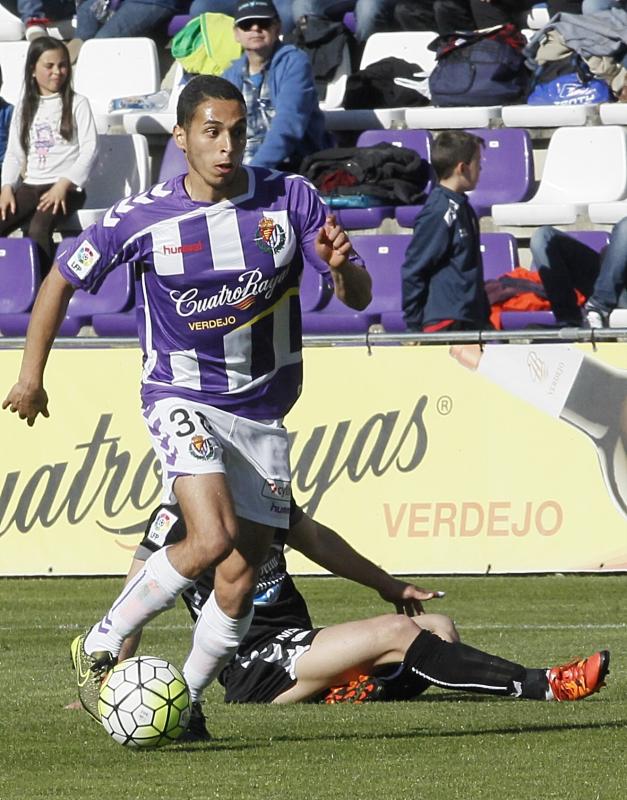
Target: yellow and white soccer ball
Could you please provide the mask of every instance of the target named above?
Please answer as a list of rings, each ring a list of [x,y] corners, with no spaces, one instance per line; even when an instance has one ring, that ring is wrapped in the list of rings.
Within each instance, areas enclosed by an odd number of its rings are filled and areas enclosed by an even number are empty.
[[[188,726],[191,710],[191,701],[187,685],[180,671],[165,659],[149,656],[140,656],[127,659],[116,665],[109,673],[101,686],[98,707],[103,727],[118,743],[133,747],[157,747],[176,740]]]

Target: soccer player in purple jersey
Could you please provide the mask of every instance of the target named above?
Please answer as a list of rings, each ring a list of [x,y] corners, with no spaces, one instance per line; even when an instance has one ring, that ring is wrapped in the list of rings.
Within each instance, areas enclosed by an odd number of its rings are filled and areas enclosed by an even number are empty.
[[[196,76],[179,97],[174,139],[186,156],[188,172],[121,201],[58,253],[56,263],[40,289],[30,320],[19,378],[2,405],[32,425],[39,414],[48,417],[43,368],[74,289],[96,290],[106,272],[127,261],[136,264],[139,332],[143,353],[142,400],[144,417],[163,471],[164,502],[178,501],[186,524],[187,538],[152,555],[98,623],[71,643],[81,702],[96,720],[100,681],[115,662],[122,640],[165,609],[211,565],[216,565],[214,591],[203,607],[183,671],[196,706],[205,687],[235,651],[249,627],[258,565],[263,561],[276,527],[288,528],[291,491],[287,435],[281,421],[299,395],[302,377],[302,349],[298,283],[304,263],[330,277],[337,297],[352,308],[362,309],[370,302],[371,280],[344,231],[327,212],[314,188],[299,176],[241,165],[246,137],[246,107],[241,93],[230,83],[214,76]]]

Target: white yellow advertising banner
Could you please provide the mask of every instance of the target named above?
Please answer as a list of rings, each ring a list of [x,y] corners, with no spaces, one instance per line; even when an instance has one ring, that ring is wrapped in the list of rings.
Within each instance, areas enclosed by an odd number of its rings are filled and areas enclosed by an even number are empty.
[[[292,435],[293,492],[308,513],[333,527],[362,552],[393,573],[498,573],[627,569],[627,343],[568,347],[583,354],[571,369],[567,401],[542,406],[529,401],[517,385],[546,379],[542,346],[514,345],[527,374],[490,378],[451,357],[447,346],[322,347],[305,349],[305,382],[301,398],[285,422]],[[139,409],[140,356],[139,349],[56,349],[51,354],[47,376],[51,415],[29,428],[6,410],[0,416],[0,575],[123,574],[160,492],[160,480]],[[5,395],[20,366],[19,350],[0,350]],[[294,552],[289,554],[290,568],[298,573],[322,571]],[[549,375],[548,393],[558,397]],[[569,369],[558,365],[558,378]]]

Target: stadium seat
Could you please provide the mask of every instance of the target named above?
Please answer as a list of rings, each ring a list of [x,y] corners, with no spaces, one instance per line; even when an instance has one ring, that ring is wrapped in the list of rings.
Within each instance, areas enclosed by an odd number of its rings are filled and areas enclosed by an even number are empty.
[[[62,322],[59,331],[59,336],[77,336],[82,328],[91,324],[94,316],[100,314],[115,314],[129,309],[132,304],[134,295],[134,273],[130,264],[121,264],[107,275],[96,293],[91,293],[81,290],[77,290],[72,297],[69,304],[66,316]]]
[[[421,31],[398,31],[396,32],[379,32],[371,34],[366,41],[360,64],[360,69],[387,57],[403,58],[411,63],[417,63],[424,71],[417,76],[429,74],[435,62],[435,54],[426,47],[435,37],[436,33]],[[404,125],[406,108],[358,109],[330,108],[324,112],[326,125],[329,130],[360,130],[400,127]]]
[[[360,133],[356,143],[357,147],[368,147],[385,142],[415,150],[424,160],[424,169],[425,195],[430,191],[432,182],[432,172],[429,164],[431,136],[426,130],[370,130]],[[384,219],[393,217],[396,213],[398,220],[398,214],[405,215],[413,220],[420,209],[422,205],[401,206],[381,205],[368,208],[347,208],[334,210],[338,219],[345,228],[351,230],[359,229],[378,228]]]
[[[0,47],[0,68],[2,72],[2,86],[0,91],[0,95],[9,103],[16,105],[21,93],[24,77],[24,72],[29,42],[25,41],[3,41]]]
[[[382,316],[388,315],[392,324],[401,326],[392,329],[404,330],[401,308],[401,265],[411,236],[400,234],[390,235],[356,235],[351,238],[353,246],[363,259],[372,278],[372,301],[365,311],[356,311],[348,308],[334,296],[319,310],[303,314],[303,330],[305,334],[333,334],[366,333],[372,325],[382,323]]]
[[[109,207],[119,202],[121,198],[145,191],[149,187],[150,174],[147,138],[139,134],[129,135],[100,134],[98,138],[98,158],[85,186],[86,200],[85,206],[59,223],[57,228],[63,233],[80,231],[99,219]]]
[[[27,326],[30,311],[40,284],[40,267],[37,249],[33,241],[28,238],[9,237],[0,239],[0,333],[5,336],[22,336],[19,320],[25,317]]]
[[[347,80],[348,76],[351,72],[351,60],[350,49],[347,44],[343,50],[341,60],[332,79],[327,83],[325,97],[319,102],[319,106],[322,111],[326,111],[332,109],[341,108],[343,103]]]
[[[556,320],[552,311],[502,311],[501,320],[504,330],[513,330],[537,327],[552,327],[556,325]],[[568,231],[568,235],[586,244],[599,252],[609,242],[609,234],[603,231],[585,230]],[[535,270],[535,264],[530,267]]]
[[[176,144],[172,136],[167,142],[163,155],[159,171],[158,181],[161,182],[165,181],[172,177],[187,171],[187,164],[184,153]]]
[[[74,72],[74,87],[77,92],[89,98],[98,132],[105,133],[123,126],[123,116],[128,112],[124,110],[109,112],[109,103],[114,99],[130,96],[151,94],[157,92],[160,86],[160,75],[157,51],[154,40],[147,37],[129,37],[127,38],[96,38],[85,41],[80,50]]]
[[[482,255],[484,274],[484,280],[493,279],[519,266],[517,243],[515,237],[511,234],[500,232],[480,233],[480,247]]]
[[[562,105],[548,105],[519,104],[503,106],[501,113],[502,124],[507,127],[548,128],[554,128],[570,126],[584,126],[591,117],[595,114],[600,104]]]
[[[130,110],[123,114],[122,121],[126,133],[138,133],[146,135],[163,134],[171,134],[176,122],[176,113],[178,97],[183,87],[184,70],[181,64],[176,62],[173,75],[172,86],[168,103],[166,108],[159,110]]]
[[[24,26],[19,17],[10,12],[4,5],[0,5],[0,42],[2,42],[2,50],[6,42],[13,41],[18,41],[22,39],[24,35]]]
[[[627,130],[619,126],[600,126],[577,128],[560,128],[555,131],[549,143],[543,172],[537,192],[530,200],[523,202],[492,205],[493,219],[496,225],[530,226],[545,224],[570,224],[575,222],[578,216],[587,212],[588,204],[620,200],[627,196]]]
[[[620,220],[627,216],[627,200],[622,201],[593,203],[588,206],[588,216],[591,222],[597,224],[614,224]]]
[[[479,217],[490,216],[492,206],[496,203],[515,203],[527,200],[535,182],[533,154],[531,137],[528,131],[523,129],[502,129],[488,130],[476,129],[470,131],[483,139],[485,144],[482,155],[482,169],[478,187],[468,194],[471,204]]]
[[[484,128],[488,128],[500,119],[501,111],[501,106],[468,106],[448,107],[424,106],[405,109],[405,123],[408,128],[426,128],[434,130],[443,129]]]

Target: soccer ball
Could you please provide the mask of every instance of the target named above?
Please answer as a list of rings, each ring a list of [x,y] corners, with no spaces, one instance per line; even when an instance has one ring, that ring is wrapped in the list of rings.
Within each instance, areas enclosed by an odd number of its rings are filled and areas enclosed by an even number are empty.
[[[157,747],[177,739],[187,727],[191,710],[191,702],[187,685],[180,671],[165,659],[147,656],[128,658],[116,665],[108,674],[101,686],[98,707],[103,727],[119,743],[133,747]]]

